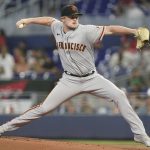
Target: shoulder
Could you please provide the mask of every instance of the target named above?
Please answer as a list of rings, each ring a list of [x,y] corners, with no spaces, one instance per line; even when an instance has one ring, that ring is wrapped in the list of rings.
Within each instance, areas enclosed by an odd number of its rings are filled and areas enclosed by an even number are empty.
[[[85,31],[85,32],[93,29],[97,27],[94,25],[87,25],[79,24],[79,28],[78,26],[79,30]]]
[[[83,25],[85,34],[87,39],[88,39],[88,41],[92,42],[90,43],[95,43],[97,41],[101,41],[103,37],[104,33],[103,27],[104,28],[103,26],[91,25]]]
[[[91,28],[95,26],[93,25],[87,25],[79,24],[79,27],[83,29]]]
[[[93,30],[102,29],[103,27],[104,26],[92,25],[85,25],[86,29]]]
[[[101,26],[93,25],[82,25],[81,27],[84,31],[88,33],[88,32],[92,33],[90,32],[96,32],[102,29],[102,27]]]
[[[59,27],[63,25],[61,21],[57,19],[54,19],[51,25],[51,28]]]
[[[63,23],[59,20],[54,18],[51,25],[56,24],[61,24]]]
[[[11,54],[7,54],[6,57],[7,59],[14,60],[14,58]]]

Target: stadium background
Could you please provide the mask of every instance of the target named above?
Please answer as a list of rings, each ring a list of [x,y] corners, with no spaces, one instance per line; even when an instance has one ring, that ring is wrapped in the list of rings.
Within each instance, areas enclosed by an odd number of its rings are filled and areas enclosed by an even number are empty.
[[[28,109],[44,100],[44,99],[54,86],[60,76],[61,78],[62,69],[55,45],[55,41],[49,27],[44,27],[35,25],[31,25],[21,30],[16,28],[15,24],[19,19],[23,18],[43,16],[51,16],[56,18],[60,17],[60,10],[65,4],[74,3],[78,6],[79,10],[84,14],[79,21],[83,24],[108,25],[113,24],[122,25],[133,28],[141,26],[145,26],[149,27],[150,23],[150,4],[149,0],[62,0],[7,0],[1,0],[0,3],[0,58],[0,123],[3,123],[13,117],[22,113]],[[63,104],[50,114],[17,131],[5,134],[8,135],[13,135],[48,138],[90,138],[113,139],[130,139],[132,135],[129,127],[119,114],[118,110],[113,103],[108,103],[104,100],[87,94],[83,94],[73,98]],[[95,47],[95,61],[98,72],[116,84],[123,90],[126,92],[131,104],[135,110],[140,116],[143,121],[149,135],[150,133],[150,128],[148,125],[150,122],[149,114],[150,116],[150,58],[149,60],[150,52],[148,48],[141,52],[140,52],[135,49],[136,42],[134,37],[126,36],[106,36],[100,44],[98,43]]]

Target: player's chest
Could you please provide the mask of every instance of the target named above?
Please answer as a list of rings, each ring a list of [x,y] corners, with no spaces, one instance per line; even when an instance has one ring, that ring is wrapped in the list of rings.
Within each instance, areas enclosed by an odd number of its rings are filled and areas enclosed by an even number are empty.
[[[71,31],[66,33],[66,34],[61,31],[58,31],[55,35],[56,42],[72,42],[81,43],[85,43],[85,39],[84,34],[77,32],[71,32]]]
[[[86,43],[84,35],[76,33],[73,33],[69,32],[71,33],[64,34],[60,32],[61,33],[56,33],[56,44],[58,49],[69,50],[81,51],[82,53],[86,48]]]

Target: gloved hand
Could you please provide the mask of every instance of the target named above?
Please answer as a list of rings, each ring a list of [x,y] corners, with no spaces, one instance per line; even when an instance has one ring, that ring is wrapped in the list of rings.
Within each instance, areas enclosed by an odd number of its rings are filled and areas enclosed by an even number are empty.
[[[141,49],[145,47],[146,46],[150,46],[150,32],[147,28],[143,27],[139,27],[137,30],[136,36],[137,38],[137,42],[136,47],[137,49]]]

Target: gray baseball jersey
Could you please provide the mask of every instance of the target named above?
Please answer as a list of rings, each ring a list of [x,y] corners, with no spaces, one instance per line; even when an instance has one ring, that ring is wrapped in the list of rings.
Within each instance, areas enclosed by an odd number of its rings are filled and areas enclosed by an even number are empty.
[[[66,33],[63,32],[63,26],[62,22],[56,20],[52,23],[51,28],[51,29],[55,37],[56,41],[57,48],[59,52],[60,57],[64,70],[69,72],[70,73],[78,75],[82,75],[90,72],[97,69],[95,67],[94,54],[94,49],[93,45],[97,40],[101,40],[103,36],[104,32],[104,27],[102,26],[87,25],[83,25],[79,24],[79,26],[74,30],[72,30]]]

